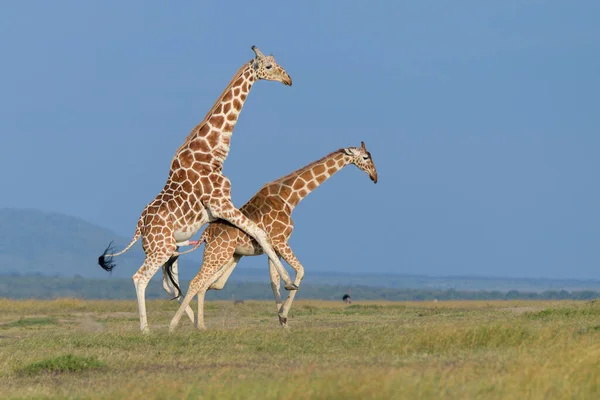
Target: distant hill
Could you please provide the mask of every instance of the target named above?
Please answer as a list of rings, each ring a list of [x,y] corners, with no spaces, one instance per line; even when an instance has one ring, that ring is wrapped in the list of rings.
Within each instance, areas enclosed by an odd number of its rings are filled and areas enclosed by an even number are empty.
[[[109,230],[90,223],[78,218],[58,213],[29,209],[3,208],[0,212],[0,274],[29,274],[40,273],[46,275],[98,277],[108,277],[108,273],[97,266],[97,259],[109,242],[114,240],[117,247],[126,245],[130,239],[121,237]],[[113,272],[114,276],[130,276],[140,266],[143,259],[143,252],[139,243],[134,249],[117,259],[119,265]]]
[[[2,275],[30,275],[61,276],[72,277],[77,275],[87,278],[130,278],[142,264],[144,256],[140,240],[130,251],[114,259],[117,265],[110,275],[98,266],[97,259],[111,241],[117,250],[124,248],[130,241],[131,237],[123,237],[108,229],[88,222],[79,218],[59,213],[43,211],[36,209],[0,208],[0,281]],[[180,261],[180,275],[182,279],[190,279],[198,272],[202,258],[202,248],[196,254],[183,257]],[[266,266],[255,274],[268,282],[268,272]]]

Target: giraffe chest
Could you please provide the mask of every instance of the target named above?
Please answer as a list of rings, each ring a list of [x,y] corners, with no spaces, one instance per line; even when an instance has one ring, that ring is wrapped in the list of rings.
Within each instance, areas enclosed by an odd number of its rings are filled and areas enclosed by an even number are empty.
[[[252,246],[237,246],[235,250],[235,254],[245,256],[256,256],[261,255],[265,252],[260,247],[256,248]]]
[[[237,245],[235,249],[235,254],[245,256],[255,256],[264,254],[263,248],[259,246],[257,242],[252,239],[249,235],[243,233],[238,240]]]

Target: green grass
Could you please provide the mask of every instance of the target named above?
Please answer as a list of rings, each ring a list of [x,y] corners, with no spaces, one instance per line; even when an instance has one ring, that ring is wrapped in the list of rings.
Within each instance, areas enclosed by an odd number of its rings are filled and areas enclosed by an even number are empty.
[[[104,368],[106,364],[100,361],[95,357],[87,357],[77,356],[70,354],[68,354],[32,363],[30,363],[19,371],[26,375],[34,375],[44,373],[73,373],[96,369]]]
[[[15,327],[22,328],[34,326],[53,325],[58,324],[55,318],[49,318],[44,317],[40,318],[21,318],[15,321],[7,323],[1,324],[0,327],[6,329]]]
[[[178,331],[168,334],[168,324],[178,305],[175,301],[151,300],[147,305],[151,334],[140,335],[136,301],[87,301],[72,299],[60,299],[50,301],[20,301],[0,300],[0,324],[11,326],[0,331],[0,392],[3,398],[31,398],[226,399],[379,399],[402,398],[499,399],[508,398],[543,399],[600,398],[600,304],[593,302],[559,301],[539,301],[367,302],[345,306],[341,302],[297,301],[289,316],[290,331],[280,330],[272,302],[249,302],[235,307],[231,302],[208,302],[206,309],[207,331],[196,331],[188,319],[182,319]],[[38,329],[13,323],[33,318],[55,321]]]

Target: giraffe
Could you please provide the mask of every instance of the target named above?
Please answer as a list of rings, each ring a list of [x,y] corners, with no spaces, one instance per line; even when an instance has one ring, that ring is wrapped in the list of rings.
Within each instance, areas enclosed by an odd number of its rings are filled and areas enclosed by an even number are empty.
[[[351,147],[340,149],[302,168],[263,186],[240,210],[260,227],[266,231],[275,250],[296,272],[294,283],[298,286],[304,275],[304,269],[288,244],[293,228],[291,213],[301,200],[331,176],[349,164],[353,164],[366,173],[374,183],[377,183],[377,171],[371,155],[367,150],[365,144],[361,141],[361,147]],[[205,246],[203,263],[199,272],[191,282],[185,297],[170,324],[170,332],[175,329],[185,309],[196,294],[198,295],[198,309],[196,317],[196,328],[205,329],[203,318],[203,304],[206,291],[211,289],[216,290],[222,289],[236,265],[243,256],[255,256],[263,253],[261,246],[248,235],[225,221],[217,221],[211,223],[205,230],[197,242],[190,242],[196,246],[184,253],[192,252],[204,242]],[[272,288],[280,323],[283,327],[287,327],[287,315],[297,291],[291,291],[283,305],[280,290],[280,276],[273,261],[269,258],[269,268]]]
[[[231,136],[243,105],[253,84],[259,80],[278,81],[288,86],[292,86],[292,80],[286,71],[277,63],[272,55],[266,56],[255,46],[251,46],[256,56],[240,68],[200,124],[195,127],[177,150],[172,160],[167,182],[161,192],[144,209],[138,221],[133,239],[122,251],[112,254],[113,250],[111,244],[98,259],[100,266],[110,272],[115,266],[111,258],[127,252],[141,236],[145,256],[143,264],[132,277],[137,296],[141,332],[149,332],[145,303],[145,291],[148,283],[161,266],[163,267],[163,288],[181,301],[181,294],[178,289],[177,268],[178,247],[190,244],[189,240],[204,224],[219,219],[225,220],[247,233],[260,244],[281,274],[288,290],[297,290],[273,249],[265,232],[236,208],[232,203],[230,180],[222,173],[222,166],[229,152]],[[165,275],[167,261],[175,279],[169,281]],[[194,321],[193,311],[186,306],[187,316]]]

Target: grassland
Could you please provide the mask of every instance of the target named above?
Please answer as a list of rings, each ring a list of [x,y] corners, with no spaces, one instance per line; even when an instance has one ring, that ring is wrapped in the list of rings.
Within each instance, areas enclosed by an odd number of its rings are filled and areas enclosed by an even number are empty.
[[[188,320],[182,319],[179,330],[173,334],[167,333],[167,324],[177,307],[176,303],[164,300],[148,301],[148,313],[152,334],[139,334],[136,302],[132,301],[92,301],[60,299],[50,301],[28,300],[0,300],[0,398],[11,398],[252,399],[355,399],[472,398],[591,399],[600,398],[600,302],[550,301],[532,301],[392,303],[368,302],[346,306],[334,302],[298,301],[290,314],[290,331],[280,329],[271,302],[248,302],[234,306],[231,302],[208,302],[206,314],[207,331],[195,331]]]

